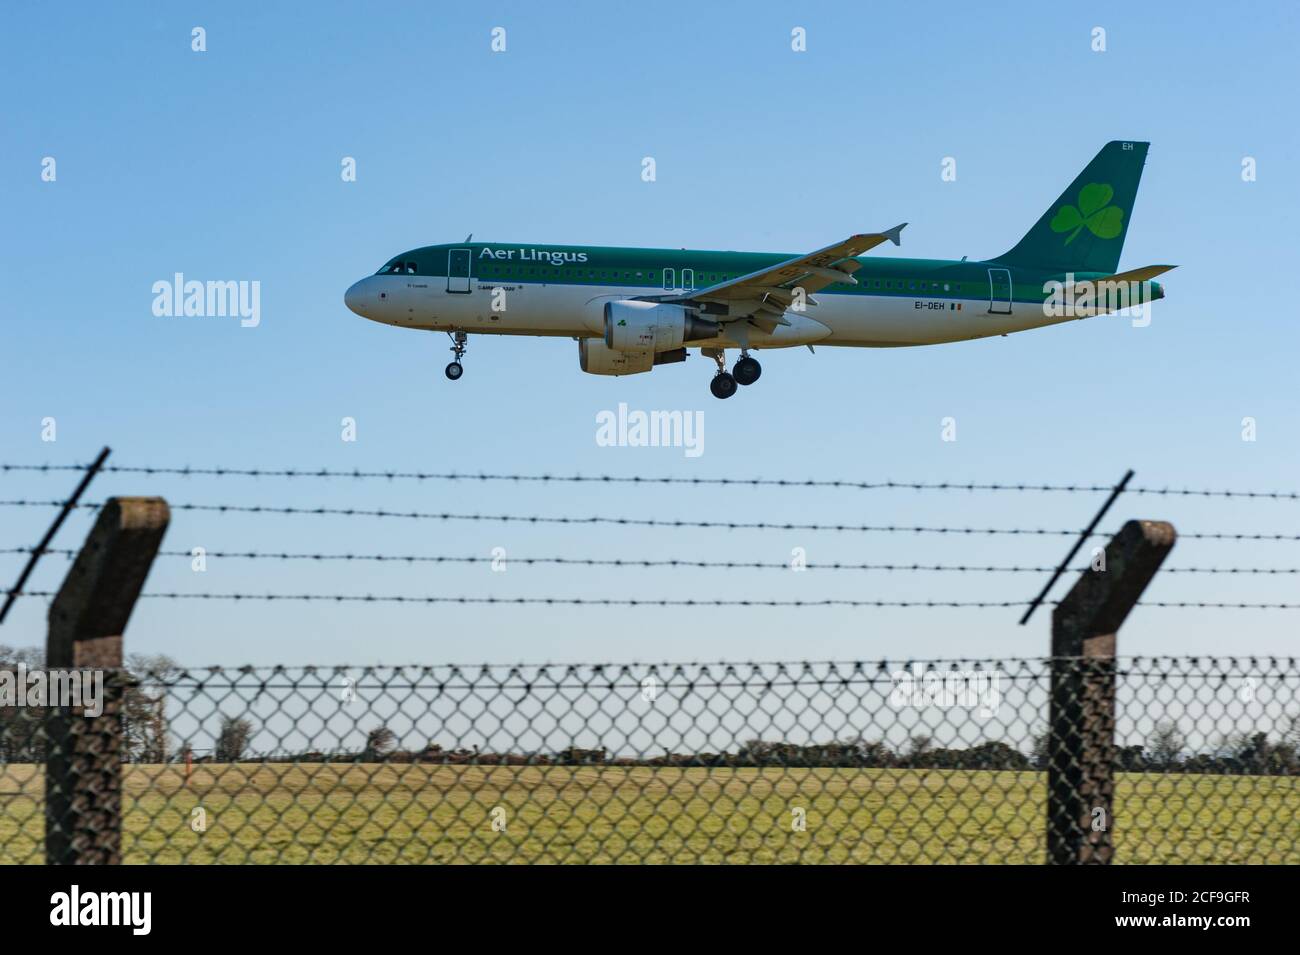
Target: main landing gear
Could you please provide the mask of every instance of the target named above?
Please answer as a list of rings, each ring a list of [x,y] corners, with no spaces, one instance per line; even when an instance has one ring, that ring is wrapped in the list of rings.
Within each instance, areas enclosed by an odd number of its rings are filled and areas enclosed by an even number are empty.
[[[464,370],[461,361],[467,349],[467,334],[460,329],[452,333],[448,333],[453,343],[451,350],[454,354],[454,360],[445,367],[445,375],[450,380],[455,381],[461,378]]]
[[[735,363],[732,374],[738,384],[747,386],[756,382],[761,375],[762,370],[759,361],[743,353],[741,358]]]
[[[706,351],[707,356],[714,358],[718,369],[710,384],[710,391],[716,398],[723,399],[729,398],[737,392],[739,386],[747,386],[756,382],[761,375],[762,370],[759,362],[748,355],[747,351],[742,350],[742,357],[736,361],[731,373],[727,372],[725,366],[725,354],[722,349]]]
[[[724,371],[720,371],[715,375],[710,384],[711,393],[717,398],[722,399],[728,398],[735,394],[738,388],[737,382],[733,376]]]

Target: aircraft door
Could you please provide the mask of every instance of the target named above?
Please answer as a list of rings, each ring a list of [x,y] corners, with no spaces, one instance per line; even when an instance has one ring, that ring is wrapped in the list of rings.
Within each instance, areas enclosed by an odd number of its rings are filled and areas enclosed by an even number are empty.
[[[1012,314],[1012,284],[1009,270],[1004,268],[990,268],[988,272],[990,285],[990,297],[989,314]]]
[[[447,288],[448,293],[469,293],[471,289],[471,249],[451,249],[448,253]]]

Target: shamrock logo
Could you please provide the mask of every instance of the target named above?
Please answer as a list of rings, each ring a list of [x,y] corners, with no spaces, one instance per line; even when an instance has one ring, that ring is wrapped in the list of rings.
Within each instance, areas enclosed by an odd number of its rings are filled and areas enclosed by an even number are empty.
[[[1068,204],[1061,207],[1049,223],[1051,229],[1057,233],[1071,232],[1064,244],[1068,245],[1085,226],[1098,238],[1111,239],[1118,237],[1123,229],[1123,209],[1109,204],[1114,192],[1112,185],[1092,183],[1084,186],[1078,196],[1078,207]]]

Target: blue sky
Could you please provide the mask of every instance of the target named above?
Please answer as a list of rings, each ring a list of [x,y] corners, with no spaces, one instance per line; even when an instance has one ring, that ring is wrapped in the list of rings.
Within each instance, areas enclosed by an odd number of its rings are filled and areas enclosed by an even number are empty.
[[[0,458],[5,463],[80,463],[109,443],[115,464],[1109,484],[1133,466],[1138,486],[1296,490],[1296,325],[1285,286],[1294,269],[1297,135],[1286,97],[1297,84],[1295,6],[1196,4],[944,5],[584,4],[185,5],[16,5],[5,9],[0,258],[6,294],[0,360]],[[762,382],[723,404],[707,394],[712,363],[698,358],[631,379],[583,376],[571,340],[472,339],[462,382],[445,381],[446,339],[365,322],[343,308],[342,290],[403,249],[461,239],[806,252],[855,232],[910,222],[898,255],[983,258],[1008,249],[1108,139],[1152,141],[1121,267],[1176,262],[1149,328],[1105,318],[989,340],[919,349],[768,352]],[[1020,629],[1017,610],[536,609],[141,602],[129,628],[129,647],[197,664],[1039,655],[1047,650],[1047,613]],[[1076,528],[1087,522],[1102,495],[988,494],[167,478],[106,474],[89,494],[161,494],[174,501],[700,519]],[[476,555],[785,560],[800,546],[812,561],[1055,564],[1069,540],[537,527],[177,512],[167,548]],[[156,566],[148,589],[227,592],[1006,600],[1032,597],[1043,575],[806,573],[459,566],[213,562],[202,576],[175,558]],[[1297,612],[1137,609],[1120,638],[1125,653],[1291,652]],[[1112,516],[1171,519],[1183,531],[1300,532],[1300,502],[1128,498]],[[154,317],[151,284],[179,272],[192,278],[260,280],[262,323]],[[635,409],[705,411],[705,451],[597,447],[595,415],[622,402]],[[1165,575],[1147,595],[1158,600],[1297,601],[1296,577]],[[1168,565],[1300,567],[1300,544],[1182,541]],[[0,507],[0,548],[34,544],[53,512]],[[61,497],[74,477],[0,474],[0,499]],[[42,641],[44,602],[25,599],[0,631],[9,645]],[[67,563],[48,558],[31,586],[56,590]],[[78,546],[91,521],[85,512],[68,522],[55,546]],[[190,51],[192,27],[207,29],[207,53]],[[21,558],[0,555],[0,577],[16,577]],[[357,420],[357,442],[340,441],[341,418]],[[357,182],[340,180],[342,157],[357,159]],[[642,157],[656,158],[657,182],[641,181]],[[494,26],[506,28],[507,52],[490,51]],[[1242,157],[1255,157],[1258,181],[1242,182]],[[956,418],[957,441],[941,441],[941,419]],[[795,26],[807,29],[807,52],[789,48]],[[41,441],[43,418],[57,419],[57,442]],[[1095,26],[1106,28],[1107,52],[1090,49]],[[57,160],[57,181],[40,179],[45,156]],[[1257,441],[1240,439],[1245,416],[1257,420]],[[957,159],[957,181],[939,178],[947,156]]]

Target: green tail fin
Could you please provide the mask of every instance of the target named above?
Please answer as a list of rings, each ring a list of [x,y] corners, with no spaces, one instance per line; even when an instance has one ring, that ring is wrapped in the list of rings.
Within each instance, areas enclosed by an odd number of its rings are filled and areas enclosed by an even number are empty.
[[[1097,272],[1109,274],[1116,272],[1149,145],[1144,142],[1112,141],[1103,147],[1083,171],[1014,248],[993,260],[1004,264],[1038,268],[1055,272]]]

